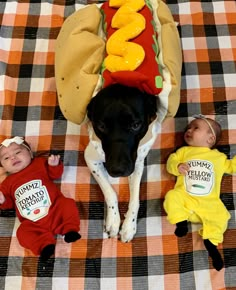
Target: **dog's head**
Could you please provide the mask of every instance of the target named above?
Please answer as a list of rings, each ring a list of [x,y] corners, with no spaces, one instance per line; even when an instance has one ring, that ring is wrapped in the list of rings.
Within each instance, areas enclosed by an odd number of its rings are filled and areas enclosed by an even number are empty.
[[[105,166],[109,174],[114,177],[128,176],[133,172],[137,155],[137,149],[140,141],[147,132],[149,124],[155,119],[157,110],[157,104],[158,98],[140,91],[136,88],[124,86],[119,84],[113,84],[101,90],[91,101],[88,106],[88,116],[93,126],[94,131],[101,141],[103,150],[105,154]]]

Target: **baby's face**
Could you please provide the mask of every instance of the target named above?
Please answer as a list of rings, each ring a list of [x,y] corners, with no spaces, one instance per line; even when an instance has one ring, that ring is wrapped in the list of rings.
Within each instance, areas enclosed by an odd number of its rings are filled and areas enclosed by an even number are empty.
[[[8,173],[13,174],[11,173],[16,173],[22,170],[26,167],[31,163],[32,156],[30,151],[25,147],[23,145],[19,145],[15,143],[12,143],[7,147],[2,146],[0,150],[0,162],[2,166]]]
[[[214,138],[214,137],[211,131],[207,122],[201,119],[195,119],[189,124],[185,132],[184,137],[185,142],[190,146],[199,147],[211,147],[213,143],[212,138]]]

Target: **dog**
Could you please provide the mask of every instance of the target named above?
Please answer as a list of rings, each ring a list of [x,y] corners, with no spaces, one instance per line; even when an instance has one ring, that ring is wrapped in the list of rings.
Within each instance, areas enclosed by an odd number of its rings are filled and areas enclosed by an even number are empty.
[[[155,140],[158,128],[160,124],[157,119],[158,97],[140,91],[139,89],[119,84],[112,84],[100,90],[92,99],[87,108],[87,115],[90,122],[89,131],[90,141],[85,150],[85,159],[88,166],[104,195],[107,208],[107,215],[105,225],[105,230],[110,237],[116,237],[120,232],[120,238],[122,242],[128,242],[132,240],[136,232],[137,226],[137,219],[139,207],[139,191],[140,183],[144,167],[144,160]],[[130,195],[129,206],[121,230],[119,231],[121,221],[119,212],[117,195],[108,180],[108,174],[112,177],[128,177],[129,181]],[[144,140],[148,132],[151,136]],[[143,145],[141,141],[145,140]]]
[[[100,9],[95,5],[88,5],[72,14],[65,22],[57,38],[55,49],[55,75],[59,106],[63,115],[67,120],[80,125],[88,119],[89,143],[85,151],[85,159],[88,166],[104,194],[107,207],[107,212],[105,229],[112,238],[120,233],[122,242],[131,241],[136,232],[136,224],[139,207],[139,190],[144,164],[144,160],[155,140],[162,123],[166,117],[172,117],[176,114],[180,100],[180,94],[182,55],[179,36],[176,24],[167,5],[161,0],[152,0],[138,12],[138,26],[145,24],[145,30],[135,38],[133,34],[135,28],[131,25],[128,30],[132,33],[132,41],[145,50],[145,59],[142,63],[142,53],[133,54],[132,49],[127,51],[131,52],[122,64],[140,64],[133,72],[134,66],[108,70],[104,56],[111,53],[106,50],[108,40],[114,49],[120,48],[122,52],[126,51],[121,44],[120,39],[109,41],[112,33],[120,25],[112,27],[113,18],[115,11],[110,5],[111,1],[105,1]],[[120,232],[120,217],[117,196],[109,181],[109,175],[113,177],[128,176],[130,188],[130,200],[128,210]],[[142,1],[128,1],[137,8]],[[126,17],[126,13],[121,17],[122,23],[134,17]],[[128,35],[122,29],[125,37]]]

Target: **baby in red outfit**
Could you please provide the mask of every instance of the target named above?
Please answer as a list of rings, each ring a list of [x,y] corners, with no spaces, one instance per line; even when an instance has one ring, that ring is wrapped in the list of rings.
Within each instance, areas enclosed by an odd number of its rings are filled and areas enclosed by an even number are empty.
[[[65,242],[69,243],[74,242],[82,237],[78,232],[80,228],[80,222],[79,213],[75,201],[70,198],[66,198],[52,180],[60,178],[63,172],[63,166],[59,155],[52,155],[47,159],[40,157],[34,158],[30,147],[21,137],[15,137],[10,139],[5,139],[0,145],[0,164],[8,174],[6,178],[0,186],[0,209],[15,209],[18,217],[21,223],[17,231],[17,237],[21,246],[31,250],[35,255],[39,255],[45,260],[54,255],[56,242],[55,235],[59,234],[64,235]]]

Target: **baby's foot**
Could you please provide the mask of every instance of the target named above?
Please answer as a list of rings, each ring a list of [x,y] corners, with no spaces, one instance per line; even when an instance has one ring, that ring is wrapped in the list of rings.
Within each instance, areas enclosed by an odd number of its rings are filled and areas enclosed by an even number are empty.
[[[53,244],[48,244],[50,245],[45,246],[41,252],[41,255],[40,255],[42,259],[46,261],[47,260],[52,256],[54,255],[55,251],[55,245]]]
[[[177,237],[181,237],[185,236],[188,232],[188,227],[186,219],[185,221],[180,222],[176,224],[176,227],[175,234]]]
[[[218,271],[219,271],[223,268],[224,264],[224,263],[220,254],[219,252],[216,258],[216,256],[212,257],[212,263],[214,268]]]
[[[206,239],[205,241],[204,239],[204,244],[209,254],[209,255],[212,259],[212,263],[214,268],[218,271],[219,271],[223,268],[224,264],[223,260],[216,246],[209,241],[211,240]]]
[[[66,233],[64,237],[64,241],[68,243],[74,242],[80,239],[81,237],[81,235],[77,232],[73,231],[69,231],[71,232]]]

